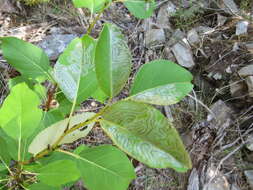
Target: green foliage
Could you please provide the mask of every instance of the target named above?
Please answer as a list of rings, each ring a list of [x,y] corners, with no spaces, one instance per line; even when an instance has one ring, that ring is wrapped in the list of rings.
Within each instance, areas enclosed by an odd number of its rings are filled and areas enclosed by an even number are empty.
[[[87,8],[93,13],[94,13],[98,12],[102,10],[106,3],[110,2],[112,0],[72,0],[75,7],[80,8]]]
[[[204,9],[196,2],[192,3],[192,1],[191,0],[191,4],[189,8],[184,8],[182,7],[177,10],[172,16],[173,16],[172,21],[174,21],[175,27],[183,29],[188,29],[189,27],[193,27],[191,26],[200,19],[201,19],[201,15],[204,13]]]
[[[125,0],[124,3],[124,4],[128,9],[135,17],[143,19],[146,18],[150,17],[152,15],[155,8],[155,0]]]
[[[12,37],[2,37],[0,40],[2,41],[2,45],[1,45],[3,52],[4,57],[8,62],[10,64],[17,70],[25,77],[35,79],[40,76],[44,76],[50,79],[51,78],[49,73],[50,71],[49,60],[47,56],[44,51],[43,52],[40,48],[16,38]]]
[[[141,102],[154,104],[161,105],[169,105],[174,104],[178,102],[191,91],[193,87],[191,83],[192,75],[188,71],[176,64],[165,60],[158,60],[146,64],[141,67],[134,81],[130,94],[131,94],[130,99]]]
[[[89,33],[80,38],[74,39],[60,56],[53,69],[50,65],[48,57],[41,49],[31,44],[13,37],[0,37],[4,58],[22,75],[9,81],[10,92],[0,109],[0,180],[6,178],[8,182],[2,181],[0,185],[13,184],[13,189],[29,189],[34,190],[61,189],[64,185],[71,186],[77,179],[82,179],[87,189],[92,190],[125,190],[135,177],[134,169],[126,154],[153,168],[172,168],[179,172],[185,172],[191,168],[191,160],[185,149],[177,131],[164,115],[152,106],[147,104],[166,105],[175,104],[184,98],[193,88],[191,73],[178,65],[166,60],[157,60],[144,64],[137,73],[130,89],[130,96],[113,104],[111,99],[120,93],[128,80],[131,70],[132,63],[131,54],[121,30],[115,25],[106,22],[97,40],[92,38]],[[102,128],[118,148],[111,145],[92,147],[81,146],[72,152],[63,150],[61,145],[71,143],[88,135],[96,123]],[[145,18],[151,15],[155,5],[153,1],[127,0],[124,3],[131,13],[138,17]],[[92,97],[106,105],[98,113],[86,112],[79,114],[74,114],[82,102]],[[74,0],[75,6],[88,8],[92,12],[102,12],[112,1],[98,1],[94,0],[86,1]],[[53,87],[47,89],[42,84],[46,81]]]
[[[101,88],[104,92],[106,94],[111,98],[118,94],[121,91],[129,77],[131,68],[131,56],[130,51],[125,41],[121,32],[115,25],[109,24],[105,24],[99,38],[97,43],[95,60],[96,72],[99,84]]]
[[[97,147],[84,149],[77,158],[78,166],[81,171],[81,175],[87,187],[92,190],[113,190],[111,189],[120,190],[126,190],[131,180],[135,178],[134,168],[129,160],[125,154],[113,146],[106,145]]]
[[[92,95],[96,91],[97,87],[97,82],[94,63],[95,49],[96,43],[94,39],[87,35],[86,35],[81,38],[77,38],[72,41],[61,56],[59,58],[54,68],[54,77],[59,86],[62,90],[66,97],[71,101],[76,101],[78,104]],[[77,97],[77,100],[74,98]]]
[[[191,168],[190,158],[185,150],[177,132],[170,122],[157,110],[151,106],[141,103],[130,101],[120,101],[107,109],[103,115],[103,119],[101,122],[102,127],[110,137],[116,145],[136,159],[154,168],[165,168],[170,167],[180,172],[184,172]]]
[[[38,179],[43,183],[53,187],[58,187],[62,185],[63,184],[79,179],[80,175],[80,173],[75,162],[71,160],[57,160],[59,161],[51,162],[51,163],[44,166],[38,170],[39,176],[38,174]]]
[[[42,111],[37,107],[40,103],[39,97],[36,94],[36,93],[29,89],[25,83],[22,83],[15,86],[11,89],[11,93],[9,94],[0,110],[0,125],[7,135],[17,140],[21,140],[21,139],[29,137],[37,127],[39,125],[42,115]]]

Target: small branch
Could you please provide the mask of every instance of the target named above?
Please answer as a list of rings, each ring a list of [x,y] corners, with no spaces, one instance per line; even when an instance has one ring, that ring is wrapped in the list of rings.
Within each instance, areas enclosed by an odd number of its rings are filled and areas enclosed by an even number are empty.
[[[102,9],[98,14],[93,21],[89,26],[88,31],[87,29],[87,34],[90,35],[90,34],[92,31],[92,30],[97,22],[100,18],[102,14],[107,7],[110,3],[106,3]]]

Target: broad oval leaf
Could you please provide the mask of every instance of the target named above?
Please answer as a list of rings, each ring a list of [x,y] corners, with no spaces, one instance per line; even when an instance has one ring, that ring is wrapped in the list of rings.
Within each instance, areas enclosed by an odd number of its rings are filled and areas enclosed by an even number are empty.
[[[135,178],[135,174],[134,169],[131,163],[125,154],[116,148],[112,146],[108,145],[103,145],[105,146],[100,146],[92,148],[86,148],[81,152],[77,158],[78,167],[81,173],[82,178],[85,184],[88,188],[90,190],[126,190],[131,180]]]
[[[191,168],[191,161],[189,156],[185,149],[183,144],[176,130],[170,122],[157,110],[151,106],[141,103],[130,101],[120,101],[106,110],[103,116],[103,120],[101,122],[101,126],[117,146],[136,159],[146,164],[151,167],[158,168],[165,168],[169,167],[174,169],[179,172],[184,172]]]
[[[146,18],[150,17],[152,15],[155,8],[155,0],[125,0],[124,3],[124,4],[128,9],[135,17],[143,19]]]
[[[64,132],[67,126],[69,119],[70,118],[68,118],[54,124],[40,132],[34,139],[30,145],[28,149],[29,152],[35,155],[37,154],[41,151],[54,144]],[[74,131],[63,138],[60,144],[71,143],[76,140],[86,136],[90,131],[94,125],[94,123],[92,123],[87,126],[82,126],[85,127],[75,131]],[[71,117],[69,126],[71,127],[85,121],[95,115],[91,112],[85,112],[85,113],[77,115]]]
[[[50,71],[51,69],[49,60],[47,56],[43,50],[38,47],[34,45],[14,37],[2,37],[0,40],[2,41],[2,45],[1,46],[3,51],[3,55],[10,65],[11,65],[22,74],[22,76],[35,79],[39,76],[44,76],[49,79],[51,79]]]
[[[41,182],[50,186],[57,187],[58,187],[69,182],[77,180],[80,176],[80,174],[79,170],[78,170],[75,162],[71,160],[59,160],[57,161],[56,161],[44,166],[38,170],[38,178]]]
[[[96,72],[99,85],[104,92],[110,97],[117,95],[121,90],[125,84],[128,79],[130,73],[131,67],[131,54],[126,42],[120,30],[115,25],[109,24],[105,24],[98,40],[96,49],[95,58]]]
[[[191,73],[185,69],[174,63],[169,61],[163,60],[157,60],[143,65],[140,69],[136,76],[133,84],[131,90],[129,99],[140,102],[155,104],[160,105],[167,105],[174,104],[178,102],[183,98],[192,90],[193,86],[191,83],[192,77]]]
[[[7,135],[17,140],[20,140],[29,137],[35,130],[38,126],[42,117],[42,111],[38,107],[40,104],[40,100],[36,93],[31,90],[25,83],[20,83],[12,88],[10,93],[4,102],[0,110],[0,125]]]
[[[95,70],[95,65],[93,64],[94,60],[96,41],[88,35],[86,35],[81,38],[77,38],[72,41],[68,46],[63,53],[59,58],[54,68],[54,77],[59,86],[65,95],[69,100],[73,102],[77,95],[77,105],[89,97],[94,93],[97,88],[97,82]]]
[[[107,1],[108,3],[108,0],[72,0],[75,7],[78,8],[88,8],[91,12],[92,13],[100,11],[104,6]]]

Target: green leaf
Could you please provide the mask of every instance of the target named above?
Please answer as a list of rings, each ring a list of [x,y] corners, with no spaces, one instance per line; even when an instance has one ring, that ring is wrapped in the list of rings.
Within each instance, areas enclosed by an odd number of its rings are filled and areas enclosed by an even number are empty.
[[[53,145],[59,138],[64,132],[67,127],[69,119],[70,118],[68,118],[56,123],[40,132],[34,139],[30,145],[28,149],[29,152],[35,155],[49,146],[47,145]],[[94,123],[91,123],[83,129],[82,128],[71,133],[65,136],[60,143],[60,144],[71,143],[76,140],[86,136],[90,131],[94,125]],[[94,113],[88,112],[84,112],[86,113],[81,114],[71,117],[71,118],[69,126],[72,127],[75,125],[85,121],[94,116]]]
[[[30,79],[26,78],[22,76],[17,76],[17,77],[10,79],[9,78],[8,85],[9,89],[13,88],[14,86],[20,83],[21,83],[25,82],[29,87],[30,88],[32,89],[34,84],[34,81]]]
[[[51,77],[49,73],[51,68],[49,60],[47,56],[43,50],[38,47],[17,38],[13,37],[1,37],[3,54],[4,57],[8,62],[11,65],[22,74],[22,76],[29,78],[33,78],[34,79],[39,76],[44,76],[50,79]]]
[[[60,112],[64,115],[64,116],[69,114],[71,110],[72,106],[73,103],[70,102],[63,93],[59,93],[59,95],[58,93],[56,99],[59,104],[59,107],[56,109]],[[75,110],[80,108],[78,107],[80,106],[77,106],[76,105]]]
[[[55,123],[64,119],[64,117],[63,113],[61,113],[58,109],[54,109],[44,113],[44,115],[43,122],[44,126],[49,126]]]
[[[92,148],[87,148],[83,151],[76,157],[78,160],[78,167],[80,171],[85,184],[90,190],[126,190],[131,180],[135,178],[134,168],[129,160],[126,155],[116,148],[112,146],[108,145],[103,145],[105,146],[100,146]]]
[[[0,172],[7,170],[7,169],[4,165],[0,163]]]
[[[178,102],[183,98],[192,90],[193,86],[191,83],[192,77],[191,73],[185,69],[174,63],[169,61],[163,60],[157,60],[143,65],[140,69],[136,76],[130,92],[131,96],[128,98],[135,101],[154,104],[161,105],[167,105],[174,104]]]
[[[55,189],[59,190],[62,188],[57,188],[43,184],[44,183],[35,183],[37,184],[33,184],[29,186],[29,190],[57,190]]]
[[[150,17],[152,15],[156,5],[155,0],[125,0],[124,3],[124,4],[133,15],[138,18],[142,19]]]
[[[18,142],[19,141],[15,140],[6,134],[2,129],[1,127],[0,130],[0,134],[1,138],[5,141],[6,147],[5,149],[9,152],[8,153],[12,159],[17,160],[18,160]]]
[[[176,130],[170,122],[157,110],[151,106],[141,103],[130,101],[120,101],[107,109],[104,114],[101,122],[101,126],[117,146],[136,159],[146,164],[151,167],[158,168],[172,168],[179,172],[184,172],[191,168],[191,161],[189,156],[185,149],[183,144]]]
[[[95,57],[96,72],[98,80],[99,85],[104,92],[110,97],[113,97],[119,93],[124,86],[129,76],[131,68],[131,54],[126,42],[120,30],[115,25],[109,24],[105,24],[98,40]]]
[[[108,3],[108,0],[72,0],[75,7],[78,8],[88,8],[91,12],[92,13],[100,11],[104,6],[107,1]]]
[[[104,101],[107,100],[108,96],[99,88],[90,96],[92,97],[96,100],[102,103],[106,102]]]
[[[86,35],[81,38],[75,38],[68,46],[63,53],[59,58],[54,68],[54,77],[58,84],[61,89],[67,98],[72,102],[74,101],[77,95],[77,105],[89,97],[94,93],[97,88],[97,81],[96,77],[94,61],[96,41],[88,35]]]
[[[41,182],[50,186],[57,187],[58,187],[66,183],[77,180],[80,176],[80,173],[76,166],[75,162],[74,162],[70,160],[60,160],[51,163],[39,169],[38,178]]]
[[[11,160],[11,155],[10,157],[9,150],[6,148],[8,147],[7,144],[4,139],[0,136],[0,164],[2,161],[6,164],[9,165]]]
[[[35,92],[34,92],[24,83],[20,83],[12,88],[10,93],[4,102],[0,110],[0,125],[7,135],[15,139],[21,139],[29,137],[38,126],[40,122],[42,115],[42,111],[38,107],[40,103],[40,100]]]

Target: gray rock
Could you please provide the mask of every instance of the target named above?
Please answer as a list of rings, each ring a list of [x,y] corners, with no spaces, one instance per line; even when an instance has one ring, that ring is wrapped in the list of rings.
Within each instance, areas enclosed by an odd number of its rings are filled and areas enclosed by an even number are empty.
[[[176,59],[173,53],[172,52],[171,48],[167,46],[164,48],[164,50],[163,55],[164,53],[164,58],[171,61],[176,62]]]
[[[248,92],[250,97],[253,97],[253,76],[250,76],[246,77],[246,83],[248,87]]]
[[[184,67],[189,68],[193,68],[195,66],[195,62],[194,62],[192,53],[190,48],[183,42],[180,42],[176,43],[176,44],[172,46],[172,51],[175,56],[178,63],[179,64]]]
[[[188,182],[187,190],[199,190],[199,176],[197,170],[194,168],[191,172]]]
[[[16,13],[18,12],[11,2],[9,1],[11,0],[0,0],[0,12],[7,13]]]
[[[245,45],[248,51],[252,53],[253,55],[253,42],[247,42]]]
[[[149,48],[153,46],[161,45],[161,44],[165,43],[166,38],[165,35],[164,30],[162,29],[151,29],[147,31],[145,35],[145,45],[148,49]]]
[[[247,138],[247,142],[246,147],[251,151],[253,151],[253,135],[249,135]]]
[[[210,27],[204,26],[198,26],[197,28],[196,26],[196,31],[202,35],[205,34],[203,35],[208,34],[209,34],[215,31],[215,29]]]
[[[177,11],[177,7],[170,1],[166,4],[166,9],[169,17],[173,16],[173,14]]]
[[[218,168],[211,166],[212,167],[208,168],[206,175],[206,179],[207,181],[203,188],[203,190],[230,190],[230,185],[227,180],[223,173],[222,174],[219,170],[217,173],[216,169]]]
[[[187,35],[187,39],[188,41],[191,45],[195,45],[199,43],[200,43],[200,39],[198,34],[196,30],[197,29],[190,29],[192,30],[188,31]]]
[[[186,34],[179,29],[175,30],[175,31],[169,40],[167,44],[169,46],[171,46],[184,39],[186,35]]]
[[[213,79],[214,78],[216,80],[221,80],[222,78],[222,74],[218,72],[214,73],[210,73]]]
[[[161,7],[158,13],[157,20],[157,25],[162,28],[167,29],[171,29],[171,24],[170,26],[169,18],[176,12],[177,8],[170,0],[168,3]]]
[[[211,104],[210,110],[213,112],[208,114],[207,119],[208,121],[213,122],[213,127],[217,129],[222,128],[226,128],[224,127],[229,126],[232,121],[232,109],[225,104],[222,100],[219,100],[212,105]]]
[[[53,35],[50,35],[44,38],[38,45],[40,47],[44,50],[49,57],[50,60],[56,60],[61,53],[63,52],[66,47],[77,35],[69,34],[57,34]]]
[[[220,14],[218,14],[217,19],[218,26],[220,26],[224,25],[227,20],[227,17],[223,16]]]
[[[232,184],[231,186],[231,190],[241,190],[236,184]]]
[[[249,65],[248,65],[242,68],[238,71],[238,73],[241,77],[252,76],[253,76],[253,64]]]
[[[236,4],[233,0],[222,0],[220,4],[220,8],[222,8],[226,13],[233,14],[238,14],[239,12],[239,10]]]
[[[245,95],[245,93],[247,90],[246,83],[245,85],[244,81],[230,81],[229,86],[230,84],[230,92],[232,97],[240,97],[244,95]]]
[[[249,22],[247,21],[239,21],[236,25],[236,35],[242,35],[247,34]]]
[[[248,183],[253,190],[253,170],[246,170],[245,172],[244,170],[244,176],[245,174]]]
[[[204,190],[230,190],[229,185],[228,186],[225,182],[225,184],[222,182],[216,182],[214,183],[206,184],[203,189]]]

